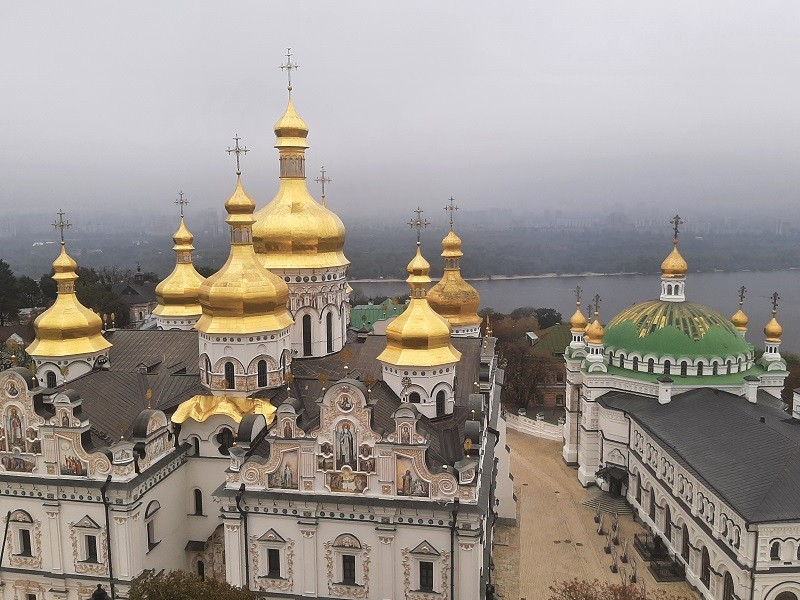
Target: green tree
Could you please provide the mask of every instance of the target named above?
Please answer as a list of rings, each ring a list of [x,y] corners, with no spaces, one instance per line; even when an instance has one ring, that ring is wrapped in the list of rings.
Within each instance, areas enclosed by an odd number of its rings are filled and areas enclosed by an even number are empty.
[[[561,313],[551,308],[538,308],[534,310],[533,315],[537,320],[541,329],[545,329],[558,324],[562,323],[562,317]]]
[[[24,308],[34,308],[43,304],[42,294],[38,283],[30,277],[26,276],[20,276],[17,280],[17,292],[20,306]]]
[[[0,326],[4,326],[18,318],[20,305],[17,287],[17,280],[12,271],[9,264],[0,259]]]
[[[52,274],[44,274],[39,281],[39,287],[42,298],[42,303],[46,305],[50,304],[56,299],[57,293],[57,284],[52,278]]]
[[[550,587],[551,593],[547,600],[640,600],[645,597],[642,589],[632,584],[616,584],[604,583],[597,580],[591,582],[577,579],[562,582]],[[651,600],[690,600],[690,597],[683,595],[676,595],[663,590],[647,591],[646,597]]]
[[[217,272],[217,269],[211,266],[205,265],[198,265],[194,267],[200,275],[207,278]]]
[[[516,409],[525,408],[535,404],[544,404],[544,389],[548,376],[553,368],[552,363],[535,355],[532,346],[522,339],[511,341],[503,342],[498,345],[499,364],[503,368],[505,373],[502,398],[505,406]]]
[[[211,579],[202,580],[195,575],[184,571],[163,572],[156,574],[151,571],[146,571],[132,582],[128,600],[255,600],[256,594],[244,588],[237,588],[223,581]]]

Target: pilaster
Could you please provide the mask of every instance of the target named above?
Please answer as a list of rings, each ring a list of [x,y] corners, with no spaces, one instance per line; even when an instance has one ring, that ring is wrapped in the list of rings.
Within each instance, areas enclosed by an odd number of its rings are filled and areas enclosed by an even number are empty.
[[[313,522],[301,521],[299,525],[302,538],[302,543],[301,550],[302,554],[303,576],[302,578],[303,594],[308,597],[317,597],[317,585],[318,575],[316,533],[317,533],[317,523]]]
[[[379,563],[378,568],[381,574],[380,587],[380,596],[381,600],[393,600],[395,597],[394,593],[395,581],[394,541],[395,535],[394,528],[377,528],[378,539],[380,543],[378,559]]]

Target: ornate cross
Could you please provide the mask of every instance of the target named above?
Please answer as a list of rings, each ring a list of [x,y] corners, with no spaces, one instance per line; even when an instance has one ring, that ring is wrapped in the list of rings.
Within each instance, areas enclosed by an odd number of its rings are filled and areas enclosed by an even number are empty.
[[[581,295],[583,291],[581,287],[580,286],[576,286],[575,290],[574,290],[576,298],[576,304],[580,306]]]
[[[738,293],[739,297],[739,305],[742,306],[744,301],[747,290],[745,286],[741,286]]]
[[[325,166],[321,166],[321,176],[314,180],[321,185],[321,195],[323,207],[325,204],[325,187],[326,183],[331,183],[332,181],[331,179],[326,177]]]
[[[287,62],[281,65],[280,66],[281,70],[285,70],[287,72],[288,80],[288,89],[290,93],[292,91],[291,72],[299,68],[299,65],[295,63],[292,63],[292,59],[291,48],[287,48]]]
[[[179,205],[181,218],[185,217],[184,216],[184,206],[189,203],[188,199],[184,198],[184,194],[181,190],[179,193],[179,199],[175,199],[175,203]]]
[[[594,311],[596,315],[599,314],[599,310],[601,299],[600,295],[596,294],[594,297]]]
[[[778,302],[780,298],[779,294],[776,292],[774,292],[771,297],[772,301],[772,308],[773,314],[777,312]]]
[[[67,220],[66,222],[63,218],[65,214],[61,209],[56,213],[59,217],[59,219],[53,223],[54,229],[60,229],[60,234],[62,245],[65,241],[65,234],[64,236],[65,229],[71,228],[71,223]]]
[[[421,230],[427,227],[430,223],[426,220],[421,219],[421,216],[424,211],[419,207],[412,212],[416,213],[416,218],[408,222],[411,228],[417,230],[417,244],[419,245],[421,242]]]
[[[449,204],[444,207],[444,210],[449,212],[449,219],[450,229],[453,230],[453,222],[454,214],[459,208],[454,202],[454,198],[451,196],[449,200]]]
[[[670,222],[673,226],[674,232],[674,241],[678,241],[679,230],[679,226],[684,223],[679,216],[680,215],[676,215]]]
[[[236,156],[237,176],[241,174],[240,165],[240,155],[245,154],[250,151],[244,146],[240,147],[239,142],[241,138],[236,134],[234,138],[235,142],[234,148],[228,147],[227,151],[229,154],[234,153]]]

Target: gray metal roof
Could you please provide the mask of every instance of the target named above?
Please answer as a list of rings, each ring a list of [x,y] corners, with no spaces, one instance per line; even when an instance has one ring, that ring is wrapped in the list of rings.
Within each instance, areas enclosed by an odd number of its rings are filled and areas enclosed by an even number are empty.
[[[651,435],[675,460],[692,473],[749,522],[800,520],[800,422],[793,420],[773,402],[750,403],[745,398],[714,389],[700,388],[674,396],[668,404],[660,405],[655,398],[620,392],[610,392],[600,397],[600,405],[625,411]]]

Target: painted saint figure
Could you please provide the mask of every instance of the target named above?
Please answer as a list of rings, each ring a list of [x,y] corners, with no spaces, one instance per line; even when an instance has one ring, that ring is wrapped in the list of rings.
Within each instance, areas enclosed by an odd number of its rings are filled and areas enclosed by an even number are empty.
[[[402,477],[402,488],[401,495],[411,495],[412,491],[412,483],[413,479],[410,470],[406,470],[406,473]]]
[[[345,464],[354,468],[355,464],[354,441],[349,422],[344,422],[342,428],[338,435],[339,463],[338,467],[340,468]]]
[[[281,480],[281,487],[286,488],[294,488],[293,477],[293,472],[289,464],[287,463],[284,468]]]
[[[16,408],[12,407],[9,412],[8,423],[8,432],[9,448],[18,447],[22,447],[23,441],[23,432],[22,421]]]

